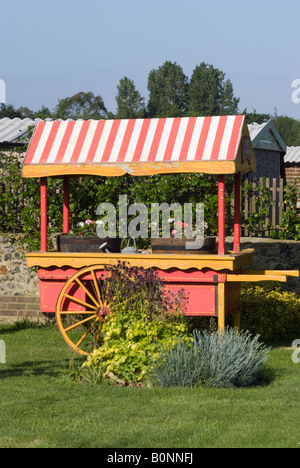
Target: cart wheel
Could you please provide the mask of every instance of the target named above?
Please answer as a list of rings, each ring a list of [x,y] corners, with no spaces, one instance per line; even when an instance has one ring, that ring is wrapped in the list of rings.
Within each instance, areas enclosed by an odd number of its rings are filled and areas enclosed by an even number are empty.
[[[110,313],[110,305],[107,304],[100,287],[101,274],[103,275],[103,267],[93,266],[80,270],[69,279],[62,289],[57,300],[56,313],[56,319],[58,327],[66,343],[76,352],[83,355],[89,355],[93,349],[97,348],[101,342],[101,328],[106,316]]]

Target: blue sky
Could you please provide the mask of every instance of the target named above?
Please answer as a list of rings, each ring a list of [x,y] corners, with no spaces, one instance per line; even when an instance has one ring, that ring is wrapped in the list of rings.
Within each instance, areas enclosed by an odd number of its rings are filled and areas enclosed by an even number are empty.
[[[80,91],[91,91],[96,95],[101,95],[108,110],[115,111],[117,86],[122,77],[127,76],[134,81],[137,89],[148,101],[147,80],[149,71],[160,66],[167,60],[178,63],[189,78],[197,65],[204,61],[223,71],[233,84],[235,95],[241,99],[239,109],[273,114],[275,106],[279,115],[287,115],[300,119],[300,105],[292,102],[292,82],[300,78],[299,35],[300,2],[293,0],[254,0],[247,2],[233,0],[219,1],[188,0],[184,1],[172,0],[53,0],[46,2],[34,0],[1,1],[0,58],[0,78],[6,82],[6,102],[36,110],[43,105],[53,109],[59,99],[70,96]]]

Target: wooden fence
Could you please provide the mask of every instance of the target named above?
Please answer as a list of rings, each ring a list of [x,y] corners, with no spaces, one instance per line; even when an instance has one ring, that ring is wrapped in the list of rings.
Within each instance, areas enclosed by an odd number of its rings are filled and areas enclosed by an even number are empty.
[[[262,178],[258,179],[249,179],[243,182],[243,195],[241,203],[242,221],[242,235],[246,237],[269,237],[271,231],[279,231],[282,220],[282,214],[284,210],[284,179],[280,178]]]

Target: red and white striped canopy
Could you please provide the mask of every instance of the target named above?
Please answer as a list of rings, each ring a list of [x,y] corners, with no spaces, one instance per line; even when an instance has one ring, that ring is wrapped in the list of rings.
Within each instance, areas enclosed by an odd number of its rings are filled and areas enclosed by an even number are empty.
[[[161,173],[188,172],[222,173],[247,172],[254,170],[253,161],[254,155],[250,141],[250,156],[243,162],[241,144],[243,137],[250,138],[244,116],[219,116],[221,117],[160,118],[150,119],[71,121],[45,121],[37,124],[28,149],[23,168],[23,177],[37,177],[61,175],[121,175],[127,172],[137,175]]]

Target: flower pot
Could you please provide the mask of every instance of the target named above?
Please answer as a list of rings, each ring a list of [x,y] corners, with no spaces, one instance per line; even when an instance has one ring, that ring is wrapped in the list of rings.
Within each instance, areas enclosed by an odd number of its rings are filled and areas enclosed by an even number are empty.
[[[99,253],[120,253],[121,241],[123,239],[115,238],[108,238],[102,239],[95,236],[79,236],[57,235],[57,248],[58,252],[76,252]]]
[[[152,253],[165,254],[183,254],[187,255],[212,254],[216,254],[216,237],[211,236],[205,237],[203,246],[199,249],[186,249],[186,242],[195,242],[195,239],[160,238],[152,239],[151,240]]]

